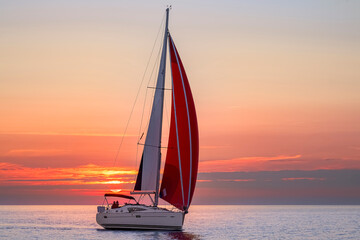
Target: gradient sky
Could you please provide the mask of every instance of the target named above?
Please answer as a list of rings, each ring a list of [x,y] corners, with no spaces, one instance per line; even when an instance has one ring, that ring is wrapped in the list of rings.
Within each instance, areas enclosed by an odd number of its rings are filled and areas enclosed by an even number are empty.
[[[200,154],[199,177],[193,203],[201,204],[360,204],[360,2],[356,0],[281,1],[277,0],[255,1],[120,1],[16,0],[10,1],[0,0],[0,204],[79,204],[96,204],[102,202],[101,194],[109,189],[132,189],[139,162],[136,147],[138,137],[146,126],[146,116],[139,133],[143,101],[148,103],[152,93],[145,86],[152,86],[156,74],[151,74],[160,44],[157,40],[124,141],[116,161],[116,155],[167,5],[172,4],[169,27],[185,66],[192,89],[198,115],[200,134]],[[163,142],[167,140],[169,121],[164,117]],[[170,98],[167,92],[165,115],[170,113]]]

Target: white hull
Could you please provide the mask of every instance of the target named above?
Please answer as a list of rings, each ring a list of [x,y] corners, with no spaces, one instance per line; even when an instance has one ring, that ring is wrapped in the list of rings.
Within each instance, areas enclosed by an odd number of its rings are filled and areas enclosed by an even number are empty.
[[[97,213],[96,218],[97,223],[106,229],[145,229],[168,230],[181,230],[183,225],[184,217],[184,212],[178,212],[170,211],[166,209],[136,204],[129,204],[115,209],[102,209]]]

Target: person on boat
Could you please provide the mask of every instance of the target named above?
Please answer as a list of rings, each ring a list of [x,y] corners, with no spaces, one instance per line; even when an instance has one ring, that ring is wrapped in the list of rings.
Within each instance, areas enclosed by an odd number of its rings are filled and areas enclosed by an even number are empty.
[[[116,208],[119,208],[119,203],[120,202],[116,201]]]
[[[111,207],[111,209],[112,209],[116,208],[116,202],[114,200],[113,203]]]

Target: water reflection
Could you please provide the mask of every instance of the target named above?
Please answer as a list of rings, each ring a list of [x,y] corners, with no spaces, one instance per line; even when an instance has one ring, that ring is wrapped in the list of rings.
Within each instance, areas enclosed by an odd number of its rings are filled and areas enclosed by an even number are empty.
[[[137,239],[138,237],[142,239],[159,239],[186,240],[198,240],[202,239],[200,235],[195,233],[180,231],[157,231],[126,229],[99,229],[99,228],[95,230],[99,231],[110,232],[116,235],[119,233],[125,236],[126,235],[132,236],[132,238]]]
[[[178,231],[156,231],[151,234],[151,238],[154,239],[165,239],[182,240],[199,240],[201,239],[200,235],[188,232]]]
[[[179,231],[177,232],[169,232],[167,233],[170,238],[170,239],[183,240],[197,240],[201,239],[200,236],[200,235],[192,233]]]

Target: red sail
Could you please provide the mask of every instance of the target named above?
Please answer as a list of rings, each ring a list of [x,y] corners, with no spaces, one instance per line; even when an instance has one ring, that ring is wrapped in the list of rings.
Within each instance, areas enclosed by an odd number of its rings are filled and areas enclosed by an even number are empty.
[[[196,183],[198,169],[199,149],[199,145],[198,126],[194,102],[189,84],[184,68],[177,50],[173,41],[169,33],[169,40],[170,58],[172,74],[172,102],[171,121],[168,147],[160,194],[161,198],[173,205],[181,210],[187,211],[190,206]]]

